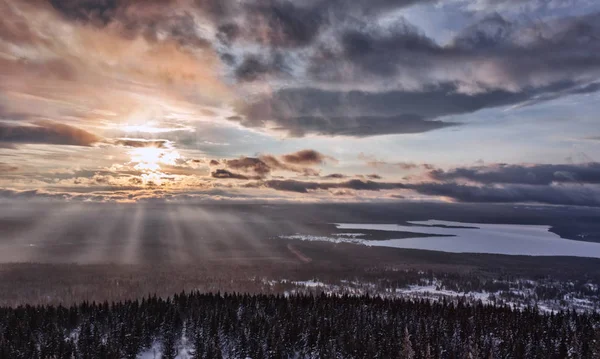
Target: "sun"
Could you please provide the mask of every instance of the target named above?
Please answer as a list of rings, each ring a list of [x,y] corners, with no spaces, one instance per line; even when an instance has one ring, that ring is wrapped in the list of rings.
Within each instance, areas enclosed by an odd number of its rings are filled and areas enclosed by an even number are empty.
[[[147,147],[135,148],[130,150],[129,153],[131,159],[131,163],[135,164],[134,169],[147,173],[161,171],[161,165],[170,165],[174,166],[181,157],[179,153],[174,149],[169,148]]]

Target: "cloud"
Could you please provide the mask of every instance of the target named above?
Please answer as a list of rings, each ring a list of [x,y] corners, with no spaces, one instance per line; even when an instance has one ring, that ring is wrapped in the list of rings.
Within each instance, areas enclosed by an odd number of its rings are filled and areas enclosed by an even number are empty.
[[[495,14],[463,29],[447,44],[441,45],[404,20],[386,27],[382,25],[342,26],[334,31],[321,42],[316,41],[309,56],[295,61],[295,73],[310,77],[301,81],[269,79],[268,83],[281,84],[274,92],[238,108],[241,116],[231,118],[245,126],[282,131],[293,137],[301,137],[309,134],[360,137],[388,134],[421,133],[456,125],[443,117],[467,114],[483,109],[520,104],[529,105],[570,95],[597,92],[600,88],[596,80],[600,74],[600,50],[600,27],[600,14],[554,19],[543,22],[515,23]],[[258,64],[254,67],[274,76],[278,73]]]
[[[494,13],[461,30],[447,44],[440,44],[400,17],[390,21],[374,21],[399,9],[415,5],[431,5],[438,1],[414,0],[395,1],[389,0],[366,1],[314,0],[299,3],[284,1],[182,0],[150,1],[84,0],[23,1],[6,0],[7,23],[0,27],[0,37],[33,51],[14,51],[15,46],[2,48],[14,58],[0,63],[10,77],[31,77],[26,81],[7,81],[10,86],[44,99],[43,106],[14,106],[25,112],[55,112],[59,115],[86,118],[96,110],[111,111],[120,116],[154,104],[152,96],[137,96],[136,92],[161,93],[190,112],[198,112],[197,105],[217,102],[228,108],[229,101],[247,103],[237,106],[239,113],[228,117],[248,127],[281,131],[294,138],[309,135],[362,137],[389,134],[422,133],[458,125],[443,117],[470,113],[486,108],[540,101],[578,93],[591,93],[600,89],[599,83],[590,83],[600,71],[598,14],[555,19],[544,22],[513,22]],[[26,86],[38,78],[48,81],[48,86]],[[39,93],[42,88],[62,88],[54,93]]]
[[[334,190],[330,191],[331,195],[336,196],[355,196],[356,194],[354,191],[345,189],[341,189],[339,190]]]
[[[0,105],[2,109],[2,119],[17,120],[23,118],[48,118],[60,123],[73,125],[84,123],[106,128],[143,116],[147,121],[149,116],[165,118],[176,113],[200,114],[203,108],[214,107],[214,99],[227,102],[230,90],[220,77],[217,70],[220,66],[217,53],[210,48],[202,47],[199,41],[202,32],[194,18],[179,7],[180,1],[146,1],[56,0],[51,2],[44,0],[2,0],[0,8],[6,19],[0,26],[0,50],[4,55],[0,60]],[[188,30],[192,30],[198,40],[194,41]]]
[[[100,141],[102,139],[91,133],[81,129],[67,125],[48,121],[38,121],[27,125],[11,125],[4,123],[0,123],[0,143],[17,144],[46,144],[61,145],[88,146]]]
[[[426,36],[415,27],[405,21],[388,26],[366,26],[342,30],[335,46],[326,47],[327,55],[332,61],[319,61],[323,54],[318,53],[310,68],[315,79],[325,81],[357,82],[365,79],[381,83],[394,78],[399,84],[408,83],[419,88],[446,83],[457,83],[462,92],[470,93],[500,90],[515,92],[529,91],[573,79],[573,74],[577,74],[576,80],[584,78],[595,79],[600,65],[600,56],[589,49],[600,46],[598,39],[600,28],[598,24],[599,14],[554,19],[543,22],[514,23],[496,14],[484,18],[458,32],[450,43],[441,45]]]
[[[310,163],[310,161],[303,163],[289,163],[289,160],[286,163],[285,156],[294,156],[297,154],[291,154],[289,155],[285,155],[278,158],[272,155],[264,155],[260,156],[261,161],[268,165],[272,170],[279,170],[292,172],[299,173],[305,176],[318,176],[320,171],[311,167],[318,163]],[[324,155],[318,154],[320,156]]]
[[[167,0],[163,1],[71,0],[51,0],[54,9],[69,20],[93,25],[100,28],[111,26],[122,26],[123,36],[129,37],[140,34],[150,39],[158,39],[159,35],[174,38],[184,44],[201,40],[207,41],[208,36],[202,36],[193,20],[199,18],[217,28],[216,38],[226,44],[243,41],[276,48],[292,48],[308,46],[313,43],[320,34],[324,32],[335,23],[342,22],[350,18],[370,16],[388,10],[406,7],[416,3],[430,2],[426,0],[409,0],[397,1],[385,0],[371,1],[359,0],[348,2],[341,0],[320,0],[297,3],[286,1],[263,1],[207,0],[187,1]],[[253,31],[243,31],[252,25]]]
[[[225,179],[229,179],[246,180],[250,179],[249,177],[241,174],[235,173],[232,172],[224,169],[217,169],[211,173],[212,178]]]
[[[387,134],[421,133],[455,125],[440,117],[474,112],[481,109],[598,90],[599,84],[590,84],[600,69],[600,58],[597,54],[599,27],[598,14],[554,19],[542,23],[512,22],[495,13],[465,27],[448,44],[440,44],[400,17],[391,22],[372,21],[383,14],[416,4],[429,5],[437,1],[414,0],[396,1],[387,0],[369,1],[316,0],[299,3],[284,1],[179,1],[55,0],[51,2],[32,0],[18,4],[9,0],[10,25],[0,30],[0,36],[21,44],[32,45],[42,54],[46,52],[39,35],[41,25],[55,41],[47,50],[67,49],[49,61],[40,60],[44,56],[34,56],[4,67],[29,73],[35,68],[44,78],[57,75],[61,78],[89,82],[94,89],[105,88],[97,83],[120,77],[138,85],[149,80],[161,81],[179,96],[194,104],[189,87],[201,81],[200,87],[214,89],[218,99],[229,91],[227,78],[221,78],[222,69],[240,83],[256,81],[275,91],[241,109],[239,119],[244,126],[280,130],[296,137],[311,134],[360,137]],[[58,33],[61,24],[80,35],[80,42]],[[107,68],[119,76],[107,76],[99,70]],[[132,58],[125,49],[134,49],[139,56]],[[62,38],[68,46],[59,46]],[[38,18],[46,21],[37,25]]]
[[[169,144],[169,140],[155,140],[135,139],[131,139],[126,138],[122,139],[118,139],[113,142],[114,144],[127,147],[141,148],[148,147],[161,148],[165,148]]]
[[[600,206],[600,192],[597,187],[575,186],[542,186],[520,185],[492,186],[478,186],[462,185],[454,183],[422,183],[408,186],[410,188],[424,195],[448,197],[460,202],[481,203],[523,203],[530,202],[557,205],[591,206],[596,207]]]
[[[236,170],[241,170],[247,172],[253,172],[262,177],[270,173],[272,169],[264,162],[261,159],[252,157],[242,157],[238,159],[225,160],[226,167]]]
[[[567,185],[554,186],[546,185],[542,186],[532,185],[507,185],[501,186],[493,185],[477,186],[452,183],[436,183],[432,182],[412,183],[376,182],[372,181],[354,180],[339,182],[328,182],[285,180],[270,180],[266,181],[246,184],[246,187],[264,187],[279,191],[306,193],[319,190],[342,190],[365,191],[398,190],[398,189],[411,190],[423,195],[438,197],[446,197],[458,202],[481,203],[538,203],[556,205],[590,206],[595,207],[600,206],[600,188],[595,186]]]
[[[455,123],[436,119],[445,116],[471,113],[486,108],[510,105],[532,99],[541,89],[515,93],[503,90],[497,90],[475,94],[460,93],[456,84],[447,84],[416,91],[397,90],[378,92],[356,91],[331,91],[312,88],[285,89],[278,91],[271,97],[240,107],[240,111],[244,116],[230,119],[249,127],[268,128],[286,132],[293,137],[301,137],[307,134],[314,134],[334,136],[338,135],[361,137],[389,134],[421,133],[459,125]],[[570,87],[571,82],[552,87],[556,90]]]
[[[270,180],[255,184],[253,186],[262,186],[276,190],[301,193],[307,193],[310,191],[336,189],[347,189],[358,190],[375,191],[393,189],[399,189],[406,188],[406,185],[401,183],[388,183],[357,180],[352,180],[341,182],[322,182],[308,181],[286,180]]]
[[[569,182],[578,183],[587,183],[600,184],[600,164],[595,162],[582,164],[547,164],[525,165],[514,165],[500,164],[484,166],[468,167],[462,167],[456,168],[446,171],[440,169],[432,170],[428,174],[432,179],[440,181],[450,181],[459,179],[463,179],[484,184],[504,183],[511,184],[548,185],[552,183],[565,183]]]
[[[385,167],[389,167],[399,169],[406,171],[418,169],[422,168],[427,169],[433,169],[434,167],[429,164],[418,164],[411,162],[389,162],[378,159],[371,155],[367,155],[361,152],[357,158],[365,162],[367,166],[375,168]]]
[[[243,81],[254,81],[270,74],[278,75],[285,71],[285,64],[282,56],[276,55],[269,59],[264,59],[254,55],[247,55],[239,66],[235,70],[235,75],[238,80]]]
[[[457,125],[453,123],[426,120],[417,115],[383,116],[364,116],[354,117],[332,116],[309,116],[287,117],[280,116],[274,117],[261,117],[258,113],[253,113],[244,118],[238,117],[233,119],[246,127],[264,128],[287,132],[290,137],[302,137],[309,135],[364,137],[380,135],[421,133]]]
[[[51,0],[51,6],[68,20],[104,29],[108,27],[119,28],[122,36],[129,38],[143,36],[146,40],[155,42],[164,37],[181,45],[189,45],[197,47],[208,47],[210,43],[198,30],[193,16],[193,7],[180,7],[177,0],[151,1],[89,0],[76,1],[72,0]]]
[[[19,169],[19,167],[12,165],[0,162],[0,173],[5,173],[18,171]]]
[[[322,154],[314,150],[305,149],[294,153],[286,154],[281,157],[284,162],[293,164],[298,165],[316,165],[321,164],[327,159],[333,159],[330,157]]]
[[[339,173],[334,173],[322,177],[322,178],[327,179],[342,179],[347,178],[347,176]]]
[[[128,163],[130,150],[117,147],[151,147],[172,149],[177,143],[182,157],[160,166],[162,183],[146,194],[166,197],[166,191],[215,186],[259,192],[281,191],[281,197],[308,193],[349,196],[359,191],[412,191],[436,198],[442,196],[458,201],[489,202],[525,201],[556,204],[595,203],[600,182],[598,164],[564,165],[493,165],[439,170],[393,153],[382,159],[364,157],[360,174],[372,170],[424,172],[429,177],[406,177],[404,183],[384,182],[378,174],[349,177],[328,167],[335,159],[311,149],[280,155],[282,146],[271,138],[265,145],[277,155],[263,153],[262,135],[346,137],[439,133],[435,141],[456,131],[471,144],[466,115],[482,110],[532,105],[573,95],[596,94],[600,89],[600,12],[571,17],[564,14],[587,12],[552,12],[552,16],[513,16],[507,6],[519,3],[518,15],[531,5],[563,8],[568,1],[524,0],[455,0],[450,5],[434,0],[309,0],[305,1],[269,0],[0,0],[0,54],[0,147],[16,148],[0,169],[19,177],[22,167],[42,172],[51,166],[53,173],[38,173],[34,179],[20,179],[19,188],[52,187],[78,181],[81,192],[88,186],[111,188],[146,184]],[[97,142],[112,144],[85,151],[55,147],[32,155],[18,146],[24,143],[89,146]],[[348,154],[354,144],[375,142],[347,138],[332,140],[320,138],[307,143],[341,146],[335,153]],[[423,20],[411,11],[398,11],[414,5],[416,12],[433,10],[433,22],[423,30],[409,22]],[[82,166],[76,177],[64,179],[55,168]],[[122,177],[99,172],[99,168],[118,168]],[[447,7],[461,13],[437,16]],[[189,158],[206,157],[225,158],[195,162]],[[42,190],[21,195],[44,195]],[[240,128],[237,124],[266,133]],[[344,168],[356,165],[343,162]]]
[[[260,43],[276,47],[294,47],[305,46],[313,42],[326,20],[326,15],[318,5],[313,7],[307,6],[296,6],[294,2],[274,1],[265,2],[257,1],[248,3],[245,10],[246,20],[254,25],[257,31],[250,31],[247,36],[252,36],[254,41]]]
[[[235,159],[222,160],[223,165],[230,169],[247,173],[251,173],[258,177],[263,178],[278,170],[299,173],[308,176],[319,176],[319,171],[311,167],[321,164],[326,160],[330,160],[335,161],[335,159],[313,150],[307,149],[277,157],[272,155],[262,155],[258,157],[242,157]],[[218,161],[215,165],[219,165]]]
[[[477,13],[479,12],[495,14],[499,11],[511,12],[522,13],[520,12],[532,13],[538,10],[545,9],[553,11],[560,11],[568,8],[572,9],[579,6],[585,6],[587,1],[573,0],[458,0],[457,2],[464,5],[465,10]]]
[[[427,0],[404,0],[400,1],[384,0],[371,1],[361,0],[349,1],[339,0],[320,0],[300,2],[278,1],[260,1],[254,0],[242,2],[228,1],[221,1],[221,10],[216,17],[219,30],[218,37],[226,46],[239,42],[244,42],[261,45],[270,50],[305,48],[315,44],[321,36],[340,24],[358,19],[368,19],[385,11],[407,7],[417,3],[423,3],[434,2]],[[200,7],[207,8],[206,4],[214,1],[202,1]],[[242,31],[251,27],[254,31]]]

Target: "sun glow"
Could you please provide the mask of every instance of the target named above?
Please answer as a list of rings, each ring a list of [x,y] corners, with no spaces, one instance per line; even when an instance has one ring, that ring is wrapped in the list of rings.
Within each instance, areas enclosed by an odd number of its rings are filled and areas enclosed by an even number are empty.
[[[134,132],[149,133],[160,133],[171,132],[177,130],[177,129],[168,128],[152,126],[153,125],[129,125],[125,126],[121,126],[121,130],[128,133]]]
[[[120,130],[127,133],[143,133],[156,134],[172,132],[179,131],[184,131],[193,132],[194,128],[189,126],[185,126],[181,124],[177,124],[159,123],[155,121],[150,121],[142,124],[129,124],[121,125],[117,128]]]
[[[181,157],[179,153],[175,149],[169,148],[146,147],[142,148],[135,148],[130,150],[129,153],[131,159],[130,163],[135,164],[134,169],[145,173],[144,174],[143,178],[151,178],[154,183],[155,181],[163,175],[161,165],[174,166]]]

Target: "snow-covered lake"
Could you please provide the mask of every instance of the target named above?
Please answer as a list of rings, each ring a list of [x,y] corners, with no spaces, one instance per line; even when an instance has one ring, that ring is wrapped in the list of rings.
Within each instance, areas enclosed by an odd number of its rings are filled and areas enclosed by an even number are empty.
[[[449,235],[454,237],[431,237],[409,238],[374,241],[362,241],[363,245],[432,250],[450,252],[493,253],[497,254],[520,255],[554,256],[556,255],[600,258],[600,244],[564,239],[549,231],[549,226],[537,225],[492,224],[468,223],[434,220],[407,222],[412,225],[382,224],[357,224],[341,223],[336,225],[340,229],[395,231],[443,235]],[[431,227],[440,225],[451,226],[473,227],[475,228],[455,228]]]

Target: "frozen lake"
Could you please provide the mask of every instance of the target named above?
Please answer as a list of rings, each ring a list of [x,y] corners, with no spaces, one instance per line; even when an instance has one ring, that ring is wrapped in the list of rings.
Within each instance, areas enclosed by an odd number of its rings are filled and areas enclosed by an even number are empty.
[[[410,238],[370,241],[362,241],[363,245],[430,250],[461,253],[465,252],[476,253],[488,253],[514,255],[558,256],[571,256],[600,258],[600,244],[564,239],[549,231],[549,226],[537,225],[489,224],[455,222],[435,220],[407,222],[412,225],[380,224],[357,224],[343,223],[337,224],[338,229],[369,230],[408,232],[451,236],[453,237],[432,237]],[[448,228],[450,227],[473,227],[471,228]]]

